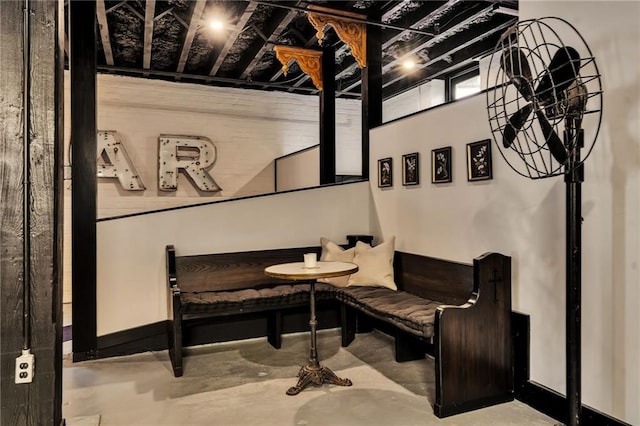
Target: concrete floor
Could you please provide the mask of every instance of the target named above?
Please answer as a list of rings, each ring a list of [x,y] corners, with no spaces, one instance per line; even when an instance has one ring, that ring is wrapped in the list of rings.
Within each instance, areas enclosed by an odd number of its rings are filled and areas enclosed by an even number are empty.
[[[357,335],[355,341],[347,348],[341,348],[338,329],[318,332],[318,349],[321,363],[336,372],[338,376],[352,379],[353,387],[341,387],[332,385],[310,386],[296,396],[287,396],[284,391],[296,383],[296,375],[301,365],[306,363],[309,352],[309,333],[284,336],[282,349],[274,350],[264,338],[195,347],[185,350],[184,377],[173,378],[167,352],[150,352],[123,357],[77,363],[65,358],[63,381],[63,415],[68,426],[129,425],[294,425],[368,426],[451,425],[555,425],[554,420],[517,401],[442,419],[435,418],[431,406],[435,390],[432,358],[397,364],[393,359],[393,339],[379,332]]]

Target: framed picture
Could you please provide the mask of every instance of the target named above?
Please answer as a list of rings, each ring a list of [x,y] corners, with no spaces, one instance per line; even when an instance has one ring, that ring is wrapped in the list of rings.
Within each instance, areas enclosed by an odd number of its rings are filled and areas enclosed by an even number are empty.
[[[402,184],[405,186],[411,185],[415,185],[419,184],[419,153],[415,152],[417,153],[406,154],[402,156]]]
[[[451,146],[441,148],[433,149],[431,158],[432,178],[432,183],[447,183],[452,182],[452,166],[451,162],[452,156],[452,150]]]
[[[391,187],[393,184],[392,158],[390,157],[378,160],[378,187],[382,188],[385,187]]]
[[[490,139],[484,140],[467,144],[467,152],[468,180],[471,181],[485,180],[492,179],[491,145]]]

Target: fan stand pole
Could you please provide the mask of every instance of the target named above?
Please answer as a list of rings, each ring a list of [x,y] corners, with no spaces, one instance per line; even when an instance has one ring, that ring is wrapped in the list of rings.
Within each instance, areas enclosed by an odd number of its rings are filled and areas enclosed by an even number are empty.
[[[566,325],[566,390],[568,407],[567,424],[573,426],[580,425],[581,409],[581,226],[582,222],[581,207],[581,185],[584,180],[584,167],[580,160],[580,149],[583,145],[583,130],[578,127],[575,142],[575,149],[570,150],[570,155],[566,167],[565,181],[566,187]],[[573,139],[575,127],[568,125],[564,135],[566,147]]]

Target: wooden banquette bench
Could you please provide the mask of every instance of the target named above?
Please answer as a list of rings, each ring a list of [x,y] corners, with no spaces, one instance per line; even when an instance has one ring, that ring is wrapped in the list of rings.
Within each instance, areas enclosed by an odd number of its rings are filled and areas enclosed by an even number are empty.
[[[339,300],[343,346],[348,346],[355,337],[356,332],[366,332],[378,322],[390,325],[394,335],[396,360],[400,362],[423,358],[429,347],[434,353],[436,382],[434,412],[440,418],[513,399],[513,362],[511,338],[511,258],[500,254],[489,253],[475,259],[471,265],[396,251],[394,255],[394,275],[398,291],[377,287],[353,287],[339,288],[323,283],[316,283],[316,300]],[[173,246],[166,246],[167,280],[172,307],[172,317],[169,322],[169,353],[175,377],[182,376],[182,326],[185,319],[193,317],[234,315],[253,312],[267,312],[267,339],[274,348],[281,348],[282,312],[287,309],[309,305],[308,285],[269,278],[264,275],[264,267],[275,264],[301,261],[303,253],[320,252],[320,247],[309,247],[204,255],[177,256]]]

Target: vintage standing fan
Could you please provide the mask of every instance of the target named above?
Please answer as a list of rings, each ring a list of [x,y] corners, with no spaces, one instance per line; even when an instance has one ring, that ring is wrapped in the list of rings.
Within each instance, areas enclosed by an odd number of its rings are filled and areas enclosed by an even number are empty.
[[[596,63],[587,44],[575,28],[565,20],[553,17],[537,19],[520,21],[503,34],[494,51],[495,65],[489,67],[487,86],[496,88],[487,92],[488,117],[494,139],[502,156],[513,170],[526,177],[534,179],[563,175],[566,185],[566,339],[566,389],[568,406],[567,423],[575,426],[580,423],[581,400],[580,312],[581,294],[581,184],[584,179],[583,163],[592,151],[600,128],[602,111],[602,87]],[[587,153],[581,158],[583,148]]]

